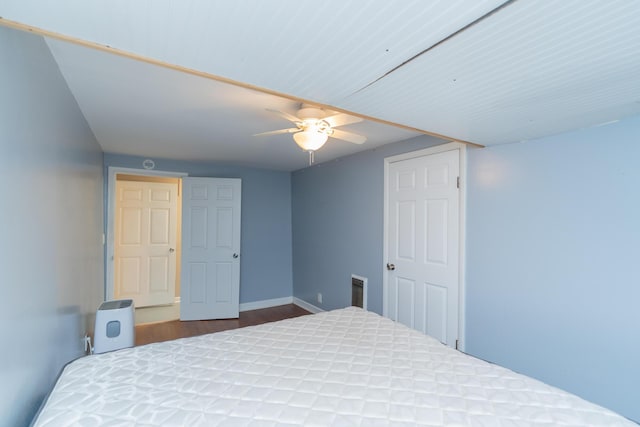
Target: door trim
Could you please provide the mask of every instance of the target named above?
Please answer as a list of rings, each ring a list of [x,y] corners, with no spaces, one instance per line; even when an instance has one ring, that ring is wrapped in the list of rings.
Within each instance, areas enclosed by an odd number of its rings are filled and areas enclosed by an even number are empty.
[[[107,207],[106,205],[107,216],[105,246],[105,275],[104,300],[109,300],[114,299],[114,252],[115,240],[114,236],[115,228],[114,220],[115,216],[115,196],[116,174],[125,174],[145,176],[157,176],[174,177],[181,178],[189,175],[188,173],[141,169],[118,167],[109,166],[106,192]]]
[[[436,154],[448,151],[459,150],[459,173],[460,177],[459,206],[459,267],[458,276],[459,280],[458,313],[458,350],[465,351],[465,316],[466,286],[465,273],[466,211],[466,143],[452,142],[384,158],[384,209],[383,214],[384,218],[383,235],[383,258],[382,262],[383,276],[383,316],[388,317],[387,297],[388,285],[388,272],[386,268],[388,257],[388,216],[389,198],[387,185],[390,163]]]

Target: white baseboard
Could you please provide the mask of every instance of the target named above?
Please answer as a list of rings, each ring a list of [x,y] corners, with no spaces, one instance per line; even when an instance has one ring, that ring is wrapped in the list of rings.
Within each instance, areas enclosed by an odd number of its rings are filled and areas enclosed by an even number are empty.
[[[177,304],[156,307],[142,308],[136,309],[136,324],[161,322],[171,320],[179,319],[179,298],[176,299]],[[266,308],[289,304],[292,303],[313,313],[323,312],[323,310],[298,298],[290,296],[286,297],[243,303],[239,304],[239,311],[241,312]]]
[[[239,310],[240,312],[260,309],[272,307],[289,304],[293,303],[293,297],[289,296],[290,297],[285,297],[259,301],[244,303],[239,304]]]
[[[294,304],[312,313],[317,313],[326,311],[309,303],[303,300],[296,297],[293,297],[293,304]]]

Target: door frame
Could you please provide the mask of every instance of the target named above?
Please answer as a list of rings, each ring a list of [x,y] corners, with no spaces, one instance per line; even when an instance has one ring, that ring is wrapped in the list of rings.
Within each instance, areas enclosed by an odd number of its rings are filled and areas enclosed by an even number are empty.
[[[181,178],[189,175],[188,173],[180,172],[174,172],[155,170],[142,169],[108,166],[108,176],[106,192],[107,194],[107,221],[105,245],[105,278],[104,299],[109,300],[114,299],[114,279],[115,273],[114,258],[115,236],[114,238],[115,228],[115,196],[116,174],[124,174],[144,176],[168,177]],[[180,223],[177,227],[181,227]]]
[[[459,288],[458,303],[458,349],[464,352],[465,346],[465,314],[466,288],[465,271],[466,213],[466,144],[457,142],[452,142],[384,158],[384,199],[383,256],[382,264],[383,274],[383,316],[388,317],[387,297],[388,287],[388,271],[385,266],[388,261],[388,238],[389,222],[388,213],[389,203],[388,186],[389,168],[391,163],[432,155],[448,151],[459,150],[459,174],[460,178],[459,199],[459,253],[458,284]]]

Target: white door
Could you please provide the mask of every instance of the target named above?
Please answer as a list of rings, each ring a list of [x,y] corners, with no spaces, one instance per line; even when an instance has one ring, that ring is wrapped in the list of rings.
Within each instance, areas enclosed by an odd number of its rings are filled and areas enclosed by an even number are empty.
[[[170,304],[174,302],[175,295],[177,226],[178,194],[178,183],[170,183],[127,181],[117,180],[116,185],[116,220],[114,262],[115,271],[114,296],[118,299],[133,299],[136,307]]]
[[[239,314],[240,251],[241,192],[241,179],[203,178],[183,178],[183,215],[180,320],[193,320],[237,318]]]
[[[450,346],[455,346],[458,338],[459,303],[459,191],[457,187],[460,165],[460,150],[456,149],[388,163],[386,188],[387,252],[386,289],[384,295],[384,315],[431,336]]]

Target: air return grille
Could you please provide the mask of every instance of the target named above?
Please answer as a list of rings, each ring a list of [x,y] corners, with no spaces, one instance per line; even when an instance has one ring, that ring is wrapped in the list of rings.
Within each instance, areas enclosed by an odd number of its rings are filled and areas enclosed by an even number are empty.
[[[355,276],[352,276],[351,280],[352,296],[352,305],[357,307],[364,308],[364,288],[366,279]]]

